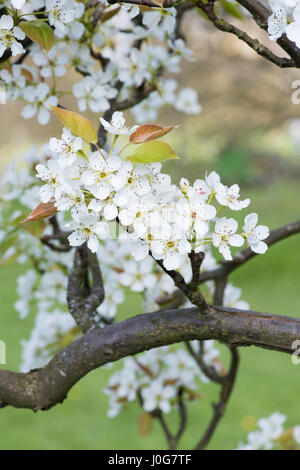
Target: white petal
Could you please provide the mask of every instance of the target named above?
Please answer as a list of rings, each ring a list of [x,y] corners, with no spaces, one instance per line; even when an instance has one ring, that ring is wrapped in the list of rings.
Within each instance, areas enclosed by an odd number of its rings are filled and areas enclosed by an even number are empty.
[[[81,232],[79,231],[74,231],[68,238],[69,242],[71,246],[81,246],[86,241]]]
[[[239,247],[243,245],[244,243],[244,238],[240,235],[236,234],[234,235],[230,235],[232,236],[228,237],[228,243],[232,246]]]

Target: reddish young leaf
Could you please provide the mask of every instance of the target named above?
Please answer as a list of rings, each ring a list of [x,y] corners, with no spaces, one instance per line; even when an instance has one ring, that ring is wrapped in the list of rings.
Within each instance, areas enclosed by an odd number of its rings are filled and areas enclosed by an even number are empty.
[[[164,128],[158,125],[152,124],[147,124],[139,126],[135,132],[131,134],[130,139],[130,143],[133,144],[138,144],[153,140],[167,134],[168,133],[174,128],[173,126],[169,126]]]
[[[57,212],[57,208],[54,206],[54,202],[53,200],[46,203],[42,203],[37,206],[27,217],[23,222],[23,223],[39,221],[49,217],[53,215]]]

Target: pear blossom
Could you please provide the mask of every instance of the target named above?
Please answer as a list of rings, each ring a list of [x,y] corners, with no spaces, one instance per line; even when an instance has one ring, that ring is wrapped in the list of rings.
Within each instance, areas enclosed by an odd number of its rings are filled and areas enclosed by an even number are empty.
[[[122,112],[115,111],[112,116],[111,123],[110,123],[103,118],[100,118],[100,121],[106,131],[114,135],[130,135],[135,130],[137,126],[131,127],[133,128],[128,128],[125,124],[125,119]]]
[[[250,199],[248,198],[242,201],[239,200],[239,193],[240,189],[237,183],[229,187],[219,184],[216,190],[216,194],[215,196],[218,202],[223,206],[228,206],[232,210],[240,210],[246,208],[250,203]]]
[[[65,31],[65,25],[73,21],[75,16],[75,3],[71,0],[46,0],[46,11],[49,11],[49,23],[59,30],[63,32]]]
[[[147,258],[139,263],[132,261],[128,261],[124,266],[124,271],[120,277],[120,282],[125,286],[129,286],[133,292],[141,292],[148,288],[152,288],[156,282],[156,276],[152,273],[153,269],[153,261],[149,258]]]
[[[0,78],[6,85],[6,97],[14,100],[21,97],[24,88],[26,84],[26,79],[22,72],[27,69],[23,66],[17,65],[13,65],[10,72],[6,69],[0,70]]]
[[[112,155],[111,157],[104,160],[98,152],[93,152],[89,158],[89,168],[85,171],[83,173],[81,178],[82,182],[87,188],[97,199],[104,200],[109,196],[113,189],[122,189],[126,180],[126,175],[122,173],[121,168],[123,164],[122,160],[115,155]]]
[[[267,251],[268,245],[261,240],[265,240],[269,235],[269,230],[267,226],[261,225],[257,226],[258,216],[256,213],[251,213],[245,217],[244,225],[243,227],[244,235],[252,251],[256,253],[263,254]]]
[[[147,54],[134,48],[130,52],[129,57],[124,59],[120,65],[120,69],[119,78],[127,87],[132,86],[140,86],[145,80],[149,80],[151,77],[151,72],[149,71],[148,60]],[[118,115],[114,118],[118,124],[118,119],[120,122],[120,118],[116,117],[123,114],[119,112],[114,112]],[[118,130],[118,125],[116,127]]]
[[[183,88],[179,93],[174,104],[176,110],[191,114],[197,114],[201,112],[202,108],[198,102],[198,97],[196,92],[194,89],[187,87],[188,88]]]
[[[230,283],[228,283],[225,288],[224,293],[224,298],[223,303],[225,307],[241,309],[242,310],[247,310],[249,309],[249,305],[246,301],[242,300],[240,300],[240,298],[242,291],[240,288],[234,286]]]
[[[35,322],[35,326],[28,341],[22,340],[22,363],[21,372],[28,372],[34,368],[38,368],[48,362],[52,356],[53,353],[53,345],[57,344],[63,336],[70,332],[76,326],[75,321],[72,316],[67,314],[59,309],[56,309],[52,312],[42,311],[38,313]],[[52,348],[48,348],[51,344]]]
[[[119,219],[122,225],[127,226],[133,225],[134,230],[137,235],[141,237],[146,233],[147,229],[147,216],[153,207],[155,200],[146,196],[144,198],[139,199],[135,197],[131,198],[130,202],[127,208],[122,209],[119,213]]]
[[[65,52],[61,52],[57,46],[53,46],[49,52],[42,50],[39,46],[35,45],[31,50],[30,55],[34,63],[35,64],[40,67],[40,73],[42,77],[47,78],[51,77],[53,73],[56,77],[61,77],[65,75],[67,71],[66,66],[68,64],[69,60],[68,54]]]
[[[117,281],[108,277],[107,281],[105,285],[105,299],[97,309],[96,312],[96,319],[112,320],[115,316],[117,311],[118,305],[123,303],[125,298],[124,292]]]
[[[284,430],[283,425],[286,419],[286,416],[277,412],[275,412],[267,418],[262,418],[258,420],[257,426],[257,430],[250,432],[247,437],[247,443],[243,444],[241,443],[238,447],[239,450],[269,450],[274,448],[276,444],[276,440],[281,436]]]
[[[190,185],[187,189],[187,194],[189,198],[191,198],[195,196],[201,196],[206,201],[211,193],[211,191],[208,185],[205,181],[200,179],[196,179],[192,187]]]
[[[177,233],[175,229],[169,238],[158,240],[154,240],[151,245],[152,253],[155,259],[162,259],[164,267],[168,270],[174,270],[179,268],[181,264],[181,256],[185,255],[191,251],[191,246],[187,239],[183,236]]]
[[[58,164],[55,160],[49,160],[46,166],[42,164],[38,164],[36,167],[37,173],[37,177],[41,179],[47,183],[41,187],[39,193],[42,202],[45,203],[49,202],[54,196],[57,201],[61,197],[63,190],[61,176],[61,172],[60,168]]]
[[[221,186],[220,177],[215,171],[212,171],[212,172],[208,174],[206,172],[205,181],[205,182],[208,187],[211,191],[211,192],[216,193],[219,187]]]
[[[179,223],[184,226],[187,230],[194,229],[198,238],[204,237],[204,235],[208,233],[209,229],[209,221],[213,219],[216,214],[216,210],[214,206],[205,203],[204,198],[197,196],[192,198],[188,201],[185,199],[181,199],[176,205],[179,217],[180,222]]]
[[[97,217],[91,215],[80,217],[79,221],[75,221],[70,224],[70,227],[73,231],[68,238],[71,246],[80,246],[84,243],[88,243],[86,244],[93,254],[98,251],[99,247],[99,241],[98,237],[101,239],[106,238],[108,234],[108,225],[104,222],[100,222]]]
[[[293,431],[293,435],[294,439],[297,444],[300,444],[300,426],[298,425],[296,426],[294,426]]]
[[[32,296],[37,279],[37,275],[34,270],[30,269],[24,274],[20,276],[17,281],[17,292],[20,298],[16,301],[14,305],[15,309],[19,312],[20,318],[22,319],[28,316],[30,309],[30,304],[32,300]]]
[[[123,4],[121,8],[126,11],[129,14],[129,18],[132,19],[138,15],[140,11],[139,7],[140,6],[136,5]]]
[[[169,413],[171,409],[170,401],[174,396],[174,388],[169,386],[165,386],[159,381],[153,381],[150,386],[142,389],[143,406],[144,410],[150,412],[156,409],[160,409],[164,413]]]
[[[283,430],[283,424],[286,420],[286,416],[277,412],[272,414],[269,418],[262,418],[258,420],[258,426],[268,435],[270,439],[278,439],[281,434],[282,434]]]
[[[44,309],[49,310],[50,305],[57,302],[62,304],[66,304],[66,298],[67,276],[59,269],[55,269],[52,271],[44,274],[40,283],[39,289],[37,289],[34,295],[35,298],[40,300],[40,305],[42,304]]]
[[[49,146],[50,150],[51,150],[59,155],[58,163],[61,168],[64,168],[73,164],[77,157],[78,151],[82,149],[83,143],[81,137],[74,137],[71,133],[68,128],[63,128],[63,132],[61,138],[62,139],[51,138],[49,141]]]
[[[25,3],[25,0],[11,0],[11,2],[12,6],[16,9],[21,9]]]
[[[13,56],[24,53],[24,49],[22,45],[19,41],[25,40],[25,35],[23,31],[18,27],[14,25],[14,21],[12,17],[8,15],[2,15],[0,18],[0,57],[2,57],[6,49],[10,48]]]
[[[275,41],[280,38],[287,28],[287,12],[284,5],[282,1],[277,0],[273,0],[271,4],[272,9],[273,13],[268,19],[268,32],[271,40]],[[292,30],[289,31],[292,33]]]
[[[106,83],[102,83],[103,77],[102,80],[97,76],[87,76],[80,82],[76,82],[73,87],[73,92],[74,96],[78,99],[78,107],[81,112],[86,111],[89,107],[94,113],[103,112],[110,108],[109,99],[115,98],[117,94],[117,90]]]
[[[300,7],[298,3],[297,5],[293,12],[293,17],[294,21],[287,25],[285,31],[287,36],[290,40],[295,42],[298,48],[300,45],[300,36],[299,32],[300,22]]]
[[[57,201],[56,201],[55,205],[59,211],[66,211],[71,210],[71,214],[73,219],[78,222],[82,214],[88,215],[89,212],[86,203],[84,193],[79,189],[74,189],[65,194],[61,195]]]
[[[238,225],[236,219],[223,217],[218,219],[215,225],[215,233],[213,233],[212,238],[213,245],[218,248],[219,252],[224,256],[225,260],[232,260],[232,258],[230,250],[230,246],[239,247],[243,245],[244,241],[243,237],[235,233],[237,231]]]
[[[40,124],[45,125],[49,122],[50,116],[50,106],[55,106],[58,104],[58,100],[56,96],[50,94],[50,90],[49,86],[45,83],[40,83],[35,87],[31,85],[27,87],[23,90],[23,99],[29,103],[22,110],[21,114],[25,119],[29,119],[36,115]]]
[[[186,46],[184,40],[180,38],[178,38],[173,42],[169,40],[168,43],[170,47],[173,51],[173,53],[183,56],[185,60],[190,60],[190,61],[194,60],[193,57],[193,51],[187,47]]]

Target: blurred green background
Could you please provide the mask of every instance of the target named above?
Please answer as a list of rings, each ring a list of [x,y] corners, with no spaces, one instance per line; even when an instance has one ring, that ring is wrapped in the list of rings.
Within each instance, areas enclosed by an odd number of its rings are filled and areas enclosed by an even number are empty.
[[[163,111],[157,120],[159,124],[181,124],[180,128],[168,138],[183,160],[164,166],[172,174],[175,182],[183,175],[193,179],[204,176],[205,170],[217,169],[226,184],[240,183],[243,197],[251,197],[250,210],[258,212],[260,222],[273,228],[299,218],[300,172],[299,144],[300,140],[300,108],[291,104],[291,83],[297,76],[297,71],[280,70],[256,56],[237,40],[212,29],[193,17],[189,19],[188,42],[198,45],[195,50],[196,62],[185,65],[185,72],[179,79],[182,86],[193,86],[198,90],[203,112],[198,116],[185,117],[169,109]],[[133,404],[113,420],[107,417],[108,398],[102,392],[112,371],[103,368],[90,374],[73,388],[65,402],[48,411],[35,414],[31,411],[6,408],[0,410],[0,449],[166,449],[165,441],[157,422],[146,439],[138,434],[137,421],[140,410]],[[233,449],[244,438],[256,419],[278,411],[288,415],[288,425],[300,424],[300,410],[297,399],[300,382],[300,366],[292,365],[290,356],[254,348],[241,349],[240,371],[227,411],[210,444],[210,449]],[[265,256],[258,256],[231,276],[231,282],[243,289],[243,299],[249,302],[252,309],[294,316],[300,316],[299,283],[300,279],[299,258],[300,236],[295,236],[271,248]],[[14,309],[16,278],[24,270],[24,266],[11,265],[0,268],[0,339],[5,341],[7,346],[7,365],[2,367],[17,371],[20,364],[21,339],[29,336],[34,319],[19,320]],[[1,107],[0,164],[3,168],[14,154],[18,154],[32,143],[40,143],[60,134],[60,126],[53,118],[50,125],[44,128],[31,121],[24,122],[19,116],[22,104],[13,102]],[[204,398],[189,404],[188,427],[180,444],[181,448],[191,448],[200,437],[212,412],[211,404],[217,397],[218,389],[214,384],[201,389]],[[131,294],[123,306],[119,319],[140,312],[140,298]],[[65,102],[69,108],[76,109],[73,101]],[[175,423],[177,416],[169,415],[168,420]],[[95,124],[99,116],[90,115]]]

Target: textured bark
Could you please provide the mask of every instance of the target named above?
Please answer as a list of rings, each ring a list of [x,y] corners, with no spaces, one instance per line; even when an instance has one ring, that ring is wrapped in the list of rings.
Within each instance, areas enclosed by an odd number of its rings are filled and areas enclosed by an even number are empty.
[[[202,315],[197,308],[182,309],[143,314],[101,329],[97,329],[83,336],[61,351],[44,367],[26,374],[0,370],[0,403],[20,408],[28,408],[33,410],[48,409],[64,400],[71,387],[89,372],[107,363],[157,347],[171,344],[182,341],[216,339],[234,346],[248,346],[252,345],[273,350],[292,353],[292,344],[294,340],[300,338],[300,319],[249,311],[244,311],[219,307],[210,307],[209,313]]]

